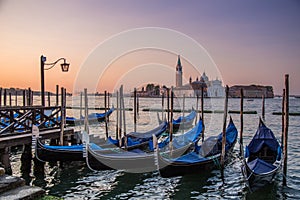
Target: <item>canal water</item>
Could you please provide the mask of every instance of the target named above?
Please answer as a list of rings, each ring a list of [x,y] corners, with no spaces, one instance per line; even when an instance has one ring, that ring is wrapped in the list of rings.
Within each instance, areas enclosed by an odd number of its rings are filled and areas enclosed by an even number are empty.
[[[290,121],[288,141],[288,164],[287,187],[282,187],[282,170],[276,177],[275,182],[262,189],[252,193],[247,188],[243,180],[241,169],[241,160],[239,156],[239,143],[236,144],[233,157],[226,167],[224,174],[224,179],[222,179],[220,171],[216,169],[210,172],[200,172],[196,175],[170,178],[161,178],[156,171],[149,173],[126,173],[122,171],[112,170],[95,172],[88,169],[85,163],[80,162],[56,163],[45,163],[45,175],[36,175],[32,172],[26,175],[20,171],[21,162],[20,164],[21,150],[17,149],[13,151],[12,162],[13,174],[19,176],[23,176],[26,180],[28,184],[39,186],[45,189],[47,194],[67,199],[185,199],[189,198],[198,199],[289,199],[300,199],[300,142],[300,138],[299,134],[300,128],[300,116],[290,116]],[[143,112],[143,108],[150,108],[157,109],[161,108],[161,99],[157,98],[139,98],[139,114],[137,128],[138,131],[144,131],[149,130],[158,125],[157,112]],[[254,134],[255,134],[261,114],[262,103],[261,99],[248,100],[244,99],[244,111],[257,111],[257,114],[244,114],[244,144],[248,144]],[[282,100],[278,97],[273,99],[266,99],[265,103],[266,115],[265,120],[268,127],[272,129],[276,137],[281,141],[281,116],[271,114],[274,112],[281,112],[281,104]],[[213,114],[205,113],[204,121],[206,128],[205,133],[205,137],[216,135],[221,132],[223,115],[219,113]],[[205,99],[204,106],[205,110],[223,110],[224,104],[224,99]],[[104,137],[105,131],[105,124],[95,124],[90,126],[90,134],[99,134],[99,137]],[[133,111],[126,111],[126,124],[127,132],[133,131]],[[300,112],[300,99],[290,98],[290,112]],[[115,132],[116,114],[115,112],[110,116],[109,128],[109,132],[114,138]],[[103,102],[103,97],[98,97],[91,99],[89,97],[89,106],[104,107]],[[229,110],[239,110],[240,106],[240,99],[229,99]],[[186,98],[184,104],[186,109],[196,108],[196,100],[193,98]],[[67,105],[79,106],[79,97],[72,98],[68,97]],[[236,126],[240,130],[240,118],[239,114],[230,114],[232,117]],[[183,98],[175,99],[175,108],[181,109],[183,105]],[[125,106],[133,108],[133,99],[129,97],[125,99]],[[73,115],[79,118],[79,110],[67,110],[67,116]],[[111,98],[110,102],[116,106],[115,99]],[[183,113],[175,113],[173,118],[177,117]],[[84,127],[76,126],[75,130],[80,130]],[[91,110],[89,112],[100,112]],[[181,134],[180,130],[177,134]]]

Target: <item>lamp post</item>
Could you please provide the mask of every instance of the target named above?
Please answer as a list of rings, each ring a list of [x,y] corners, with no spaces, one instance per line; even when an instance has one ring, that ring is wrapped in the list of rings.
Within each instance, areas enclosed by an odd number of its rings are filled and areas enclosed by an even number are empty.
[[[58,62],[62,60],[65,62],[61,64],[62,73],[63,72],[68,72],[70,63],[66,63],[66,59],[64,58],[60,58],[54,62],[52,63],[45,63],[46,61],[46,57],[42,55],[41,55],[40,59],[41,71],[41,101],[43,108],[45,105],[45,92],[44,75],[44,70],[49,70],[53,68]],[[50,66],[47,68],[45,68],[45,66]]]

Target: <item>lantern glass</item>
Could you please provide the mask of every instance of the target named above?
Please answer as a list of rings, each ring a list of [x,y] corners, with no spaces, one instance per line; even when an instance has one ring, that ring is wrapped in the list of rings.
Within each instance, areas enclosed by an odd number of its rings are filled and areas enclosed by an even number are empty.
[[[62,72],[68,72],[69,68],[69,66],[70,64],[65,62],[62,64],[61,65]]]

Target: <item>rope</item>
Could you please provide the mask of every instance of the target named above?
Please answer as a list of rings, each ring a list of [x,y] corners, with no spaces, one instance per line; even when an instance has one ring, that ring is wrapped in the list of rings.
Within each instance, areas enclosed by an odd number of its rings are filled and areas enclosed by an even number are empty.
[[[86,163],[89,169],[94,172],[96,172],[98,171],[94,169],[90,166],[88,158],[88,148],[89,148],[85,141],[83,143],[83,157],[87,158],[86,159]]]
[[[252,171],[250,175],[245,179],[248,181],[250,179],[254,172]]]
[[[288,177],[283,173],[282,172],[283,177],[287,180],[288,180]]]
[[[213,158],[214,165],[217,166],[218,169],[221,169],[221,166],[219,161],[218,158],[214,157],[216,158]]]
[[[32,150],[34,147],[34,154],[36,159],[41,162],[45,162],[45,161],[39,158],[37,152],[37,147],[36,136],[33,135],[32,136]],[[41,137],[39,136],[37,136],[37,137]]]

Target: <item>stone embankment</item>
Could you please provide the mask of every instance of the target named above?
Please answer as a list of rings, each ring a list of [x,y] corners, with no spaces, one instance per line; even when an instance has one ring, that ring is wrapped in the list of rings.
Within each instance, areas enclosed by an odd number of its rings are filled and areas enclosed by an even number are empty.
[[[12,176],[5,174],[5,170],[4,169],[0,167],[0,199],[3,200],[25,199],[27,200],[30,199],[36,199],[43,196],[46,192],[41,188],[34,186],[29,186],[25,185],[25,180],[19,177]]]

